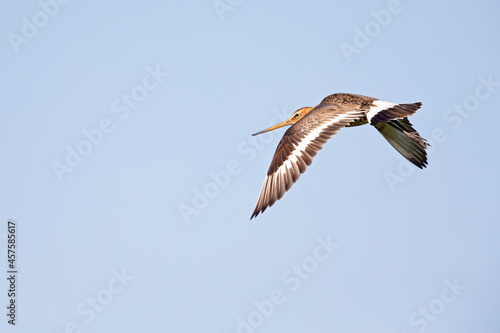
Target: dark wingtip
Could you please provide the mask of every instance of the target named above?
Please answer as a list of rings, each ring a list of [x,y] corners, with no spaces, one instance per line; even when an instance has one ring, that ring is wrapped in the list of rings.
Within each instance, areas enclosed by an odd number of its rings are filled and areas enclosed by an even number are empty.
[[[427,167],[427,165],[424,161],[424,163],[422,163],[419,165],[415,164],[418,168],[423,169]]]
[[[427,157],[425,155],[424,159],[421,160],[409,159],[408,160],[417,167],[421,169],[423,169],[427,167],[428,165]]]
[[[260,208],[256,207],[250,219],[251,221],[255,216],[256,218],[259,214],[264,212],[269,206],[264,207],[266,208]]]

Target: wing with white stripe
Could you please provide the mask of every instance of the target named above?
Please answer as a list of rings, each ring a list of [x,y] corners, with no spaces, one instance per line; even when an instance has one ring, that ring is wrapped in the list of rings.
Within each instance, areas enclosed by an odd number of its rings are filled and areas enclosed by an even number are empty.
[[[300,176],[312,162],[313,158],[316,154],[323,146],[337,131],[364,116],[364,112],[357,110],[350,110],[343,106],[332,104],[320,104],[290,128],[286,131],[278,146],[274,155],[266,178],[263,185],[254,211],[251,218],[266,210],[266,208],[272,206],[275,202],[283,197],[284,193],[290,189]]]

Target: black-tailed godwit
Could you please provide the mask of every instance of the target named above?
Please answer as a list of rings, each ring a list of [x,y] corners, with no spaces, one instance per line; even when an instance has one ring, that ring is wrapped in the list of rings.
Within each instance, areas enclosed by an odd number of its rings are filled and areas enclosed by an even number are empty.
[[[428,144],[412,126],[407,117],[413,115],[420,107],[422,103],[397,104],[365,96],[345,93],[337,93],[324,98],[320,104],[315,107],[306,107],[298,109],[288,120],[252,135],[256,135],[285,126],[292,125],[285,133],[279,143],[273,158],[251,219],[271,206],[285,194],[312,162],[313,158],[328,140],[342,128],[369,124],[374,126],[394,148],[417,167],[422,168],[427,165],[426,148]]]

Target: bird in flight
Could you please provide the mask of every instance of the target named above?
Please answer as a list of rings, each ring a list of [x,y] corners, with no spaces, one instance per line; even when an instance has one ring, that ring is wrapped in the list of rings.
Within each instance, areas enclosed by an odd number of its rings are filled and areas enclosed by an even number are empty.
[[[344,127],[352,127],[367,124],[374,126],[391,145],[408,160],[419,168],[426,167],[427,161],[426,148],[428,144],[413,127],[407,117],[412,115],[421,107],[422,103],[397,104],[366,96],[344,93],[338,93],[327,96],[319,105],[313,107],[303,107],[294,112],[290,118],[276,125],[254,134],[254,136],[285,126],[293,125],[285,133],[279,143],[274,155],[251,219],[262,213],[284,195],[312,162],[313,158],[316,154],[331,137]]]

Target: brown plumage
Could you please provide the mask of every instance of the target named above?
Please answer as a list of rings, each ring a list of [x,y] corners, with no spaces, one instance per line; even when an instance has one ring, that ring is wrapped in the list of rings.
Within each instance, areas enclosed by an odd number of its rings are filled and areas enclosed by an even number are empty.
[[[426,148],[428,144],[413,128],[407,117],[415,113],[420,107],[422,103],[402,104],[396,104],[361,95],[339,93],[328,96],[317,106],[313,108],[309,107],[299,109],[286,121],[255,134],[260,134],[283,126],[292,125],[285,133],[278,145],[259,196],[252,218],[263,212],[283,196],[312,162],[313,158],[328,140],[342,128],[362,125],[370,123],[407,159],[421,169],[427,165]]]

